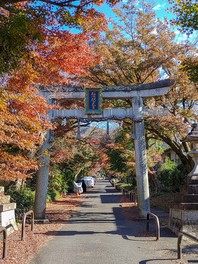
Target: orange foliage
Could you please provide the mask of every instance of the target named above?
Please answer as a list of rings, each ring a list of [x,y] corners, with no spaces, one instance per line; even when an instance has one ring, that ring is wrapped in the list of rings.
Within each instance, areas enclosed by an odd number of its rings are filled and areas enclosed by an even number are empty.
[[[0,179],[5,180],[11,180],[28,177],[30,171],[37,169],[37,164],[33,157],[37,149],[43,143],[43,134],[41,133],[52,127],[46,118],[46,112],[48,107],[44,99],[39,96],[36,89],[28,85],[20,86],[16,75],[16,86],[14,83],[15,76],[13,73],[13,77],[7,80],[7,84],[3,88],[1,92],[0,113],[0,143],[1,141],[0,150]]]
[[[45,139],[45,134],[47,130],[53,127],[48,120],[47,112],[50,107],[46,102],[39,94],[36,88],[40,85],[46,85],[67,84],[70,76],[83,74],[87,71],[88,67],[96,64],[99,58],[94,54],[89,45],[89,40],[98,34],[96,33],[106,27],[106,21],[104,15],[100,14],[90,7],[90,1],[83,1],[79,1],[79,5],[84,4],[89,7],[84,9],[77,8],[73,18],[75,18],[77,23],[85,33],[72,34],[57,27],[61,24],[52,7],[46,6],[47,15],[51,7],[54,12],[47,21],[47,16],[41,20],[37,16],[34,7],[28,6],[29,1],[19,1],[14,7],[20,9],[24,9],[25,14],[30,11],[30,15],[35,22],[30,25],[33,26],[38,25],[38,29],[41,33],[42,38],[37,41],[32,39],[27,36],[28,40],[24,45],[28,45],[18,63],[17,69],[13,70],[1,76],[0,80],[1,94],[0,110],[0,179],[5,180],[11,180],[28,177],[32,171],[35,171],[38,167],[36,156],[37,151]],[[69,149],[56,153],[58,158],[56,162],[70,157]],[[7,8],[8,11],[4,11],[8,16],[9,8],[8,1],[3,1],[0,5],[3,8]],[[92,3],[99,5],[105,1],[99,0]],[[108,0],[113,4],[116,0]]]
[[[88,44],[89,36],[84,34],[72,34],[66,31],[60,32],[54,32],[54,35],[47,37],[47,44],[43,43],[39,45],[37,51],[32,52],[32,58],[37,69],[37,74],[34,81],[37,82],[41,82],[46,85],[53,84],[61,84],[67,83],[70,76],[83,74],[88,68],[88,67],[97,62],[97,58],[94,54],[90,48]]]

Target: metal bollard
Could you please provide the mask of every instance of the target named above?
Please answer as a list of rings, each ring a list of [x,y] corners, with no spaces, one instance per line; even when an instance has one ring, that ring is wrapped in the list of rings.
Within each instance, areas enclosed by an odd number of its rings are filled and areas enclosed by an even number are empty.
[[[27,215],[31,215],[31,231],[33,231],[34,227],[34,214],[33,210],[31,210],[29,211],[25,213],[24,212],[22,223],[22,227],[21,240],[24,240],[25,238],[25,227],[26,219]]]
[[[151,216],[155,219],[156,227],[156,240],[159,240],[160,238],[160,228],[159,219],[155,214],[151,213],[147,213],[147,232],[149,232],[149,216]]]

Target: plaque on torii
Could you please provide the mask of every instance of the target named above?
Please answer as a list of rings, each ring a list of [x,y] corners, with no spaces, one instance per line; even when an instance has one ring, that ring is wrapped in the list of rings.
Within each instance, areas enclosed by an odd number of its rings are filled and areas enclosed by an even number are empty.
[[[131,86],[123,86],[105,87],[97,89],[95,88],[90,88],[86,89],[81,87],[63,87],[56,92],[42,89],[41,93],[47,100],[49,102],[53,99],[59,98],[64,99],[81,99],[85,100],[85,108],[73,109],[51,110],[49,114],[52,119],[61,118],[71,118],[95,120],[99,121],[111,119],[123,119],[127,117],[133,119],[133,127],[134,131],[133,136],[135,148],[136,174],[137,185],[138,205],[140,211],[140,215],[145,217],[150,211],[150,200],[147,165],[146,158],[146,148],[144,132],[144,113],[149,111],[143,108],[143,98],[154,97],[161,96],[168,93],[170,87],[173,83],[173,81],[169,79],[153,82],[155,83],[142,84]],[[101,107],[102,99],[132,99],[132,108],[122,108],[102,109]],[[37,200],[38,202],[43,196],[43,192]],[[45,208],[40,208],[40,211],[43,212]],[[47,181],[49,177],[46,175]],[[42,172],[42,178],[43,176],[43,170]]]
[[[85,88],[85,114],[91,115],[89,114],[95,115],[102,114],[102,88]]]

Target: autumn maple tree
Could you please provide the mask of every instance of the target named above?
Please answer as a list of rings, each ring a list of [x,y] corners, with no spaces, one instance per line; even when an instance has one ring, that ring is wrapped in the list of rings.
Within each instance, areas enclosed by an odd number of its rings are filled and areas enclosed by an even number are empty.
[[[97,59],[88,45],[90,38],[96,36],[100,26],[100,30],[106,27],[105,17],[94,9],[92,4],[100,5],[104,1],[81,1],[77,4],[76,1],[14,1],[1,1],[0,6],[1,10],[0,21],[1,25],[0,32],[0,72],[1,76],[0,80],[1,84],[0,122],[1,126],[0,131],[0,176],[2,180],[14,180],[28,177],[33,172],[38,169],[37,155],[39,155],[38,150],[44,141],[47,130],[52,127],[47,116],[47,112],[51,106],[47,105],[46,101],[41,97],[37,88],[43,85],[66,84],[69,75],[80,74],[84,73],[87,67],[94,64]],[[66,30],[70,27],[74,27],[78,29],[77,33],[73,34]],[[109,1],[111,5],[117,1]]]
[[[94,43],[95,51],[101,55],[102,59],[98,65],[90,68],[89,75],[84,76],[83,81],[91,85],[103,85],[107,86],[124,85],[132,85],[144,83],[154,82],[162,78],[170,78],[176,81],[167,96],[161,98],[144,100],[145,105],[148,109],[153,110],[153,115],[146,115],[146,126],[148,135],[147,139],[160,139],[176,152],[184,166],[190,171],[193,165],[192,159],[185,154],[189,149],[188,144],[181,141],[187,135],[191,123],[197,121],[196,108],[197,98],[197,87],[195,83],[191,81],[186,73],[180,70],[183,62],[197,52],[196,46],[175,42],[175,34],[170,30],[168,22],[157,19],[151,5],[147,3],[137,7],[129,1],[126,5],[122,5],[122,9],[117,10],[118,19],[112,23],[112,28],[105,33],[107,34]],[[121,104],[131,108],[131,103],[129,100]],[[113,104],[119,105],[118,101]]]
[[[51,193],[53,190],[53,183],[59,182],[59,188],[62,192],[63,185],[66,190],[73,190],[73,181],[76,181],[86,175],[95,175],[101,168],[101,164],[98,164],[97,161],[99,155],[97,152],[99,145],[95,142],[99,140],[93,135],[90,136],[89,134],[85,132],[81,139],[76,139],[76,129],[74,121],[70,120],[68,124],[64,125],[64,130],[67,130],[67,133],[60,133],[64,131],[59,128],[55,131],[55,140],[52,145],[51,151],[50,174],[50,179]],[[90,132],[94,130],[90,128]]]

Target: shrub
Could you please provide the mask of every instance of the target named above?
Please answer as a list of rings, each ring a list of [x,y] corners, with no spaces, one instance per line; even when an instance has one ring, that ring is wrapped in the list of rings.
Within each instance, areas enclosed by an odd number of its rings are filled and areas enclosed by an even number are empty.
[[[28,188],[16,189],[18,188],[11,186],[6,193],[7,194],[11,196],[11,202],[15,202],[16,204],[16,209],[15,211],[16,215],[16,219],[18,220],[22,218],[24,212],[26,212],[32,209],[33,209],[35,193]]]
[[[172,161],[168,158],[166,158],[165,162],[160,168],[158,172],[160,173],[159,178],[160,182],[162,186],[163,191],[170,191],[175,192],[180,190],[181,184],[182,186],[185,182],[186,178],[186,171],[182,164],[178,165],[174,162]]]
[[[69,186],[69,179],[68,175],[59,169],[60,168],[54,167],[53,169],[49,180],[48,191],[47,201],[54,201],[59,198],[61,193],[65,194],[68,192]]]
[[[127,191],[129,191],[134,190],[134,186],[131,184],[124,183],[120,184],[120,187]]]

